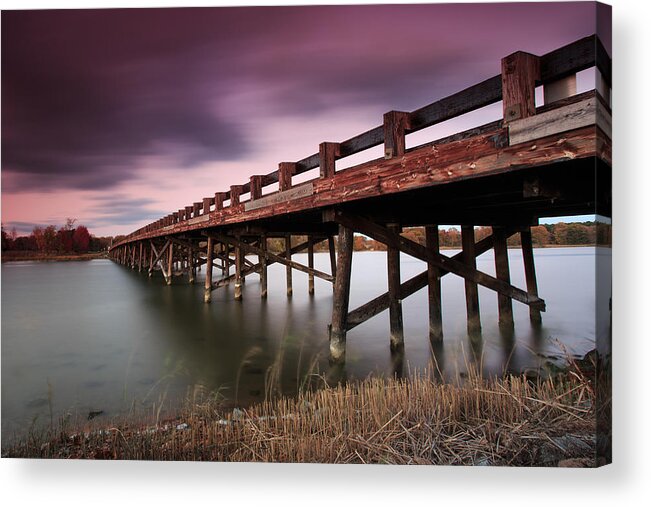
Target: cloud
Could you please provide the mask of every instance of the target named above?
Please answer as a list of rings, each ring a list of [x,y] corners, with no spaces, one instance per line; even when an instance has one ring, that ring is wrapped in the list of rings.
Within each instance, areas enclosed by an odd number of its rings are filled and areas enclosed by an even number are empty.
[[[412,109],[499,72],[499,58],[517,49],[544,51],[594,31],[593,8],[589,3],[549,4],[417,5],[221,8],[7,11],[2,14],[2,170],[8,175],[6,191],[110,190],[136,178],[145,161],[155,157],[162,161],[161,170],[188,168],[206,162],[245,160],[257,150],[256,135],[264,125],[284,115],[306,118],[336,107],[353,115],[359,108],[377,110],[379,125],[382,113],[390,109]]]

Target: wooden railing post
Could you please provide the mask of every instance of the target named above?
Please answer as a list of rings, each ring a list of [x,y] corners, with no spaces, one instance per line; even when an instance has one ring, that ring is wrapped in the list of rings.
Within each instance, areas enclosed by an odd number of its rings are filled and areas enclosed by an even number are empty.
[[[386,160],[395,157],[403,156],[406,150],[405,135],[410,126],[409,113],[400,111],[391,111],[384,114],[383,122],[384,134],[384,156]]]
[[[230,187],[230,208],[234,208],[240,205],[240,197],[242,193],[242,191],[243,185],[234,185]]]
[[[227,197],[228,192],[216,192],[214,198],[215,207],[215,211],[222,210],[223,208],[223,204]]]
[[[214,198],[208,197],[204,198],[203,199],[203,215],[206,215],[210,213],[210,207],[214,200]]]
[[[193,206],[186,206],[185,209],[185,216],[186,220],[189,220],[192,216]]]
[[[540,61],[538,56],[519,51],[501,59],[503,112],[503,119],[507,122],[535,115],[535,92],[536,82],[540,80]]]
[[[254,175],[250,177],[250,192],[251,200],[258,199],[262,197],[262,180],[263,176],[259,175]]]
[[[290,162],[280,162],[279,165],[279,191],[283,191],[288,190],[292,187],[292,176],[296,174],[297,167],[296,163]]]
[[[336,159],[340,154],[340,147],[339,143],[328,142],[324,142],[319,145],[319,157],[320,177],[321,179],[334,177],[335,173],[335,165]]]

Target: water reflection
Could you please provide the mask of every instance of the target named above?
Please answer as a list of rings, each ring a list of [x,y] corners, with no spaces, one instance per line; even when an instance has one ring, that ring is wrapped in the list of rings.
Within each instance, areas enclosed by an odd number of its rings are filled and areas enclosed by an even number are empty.
[[[594,292],[595,257],[593,248],[535,250],[540,293],[547,303],[542,325],[531,325],[527,306],[513,303],[515,327],[505,331],[497,324],[497,300],[493,292],[479,288],[482,332],[467,334],[464,280],[450,275],[442,279],[444,341],[429,341],[427,290],[418,292],[404,301],[405,348],[402,354],[390,354],[386,311],[348,333],[346,365],[329,365],[327,329],[332,309],[332,285],[317,277],[314,294],[309,296],[307,274],[294,272],[292,299],[286,297],[284,266],[272,265],[269,269],[268,299],[261,299],[258,275],[252,275],[243,288],[243,301],[234,301],[232,286],[214,291],[211,304],[203,304],[203,272],[199,272],[194,285],[178,277],[167,287],[157,273],[153,278],[107,261],[47,264],[27,263],[2,265],[2,430],[4,436],[31,423],[49,419],[48,381],[52,387],[53,412],[101,410],[110,417],[134,405],[164,398],[169,405],[196,390],[217,391],[233,404],[261,401],[272,392],[292,394],[312,383],[334,384],[374,374],[399,377],[428,369],[438,380],[449,380],[473,363],[487,375],[533,368],[565,352],[580,355],[594,348],[595,329]],[[351,310],[386,291],[386,253],[366,252],[354,255]],[[525,286],[521,257],[517,250],[510,250],[513,285]],[[401,260],[402,277],[406,280],[425,269],[422,262],[403,256]],[[330,271],[329,254],[315,254],[315,269]],[[494,264],[489,254],[478,257],[478,268],[490,273]],[[602,312],[601,317],[608,327],[608,312]],[[296,261],[307,262],[297,254]]]

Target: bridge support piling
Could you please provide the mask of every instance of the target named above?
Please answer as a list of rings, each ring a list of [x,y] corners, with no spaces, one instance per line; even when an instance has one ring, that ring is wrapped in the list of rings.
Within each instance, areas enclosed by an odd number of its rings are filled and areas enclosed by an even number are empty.
[[[138,266],[138,270],[139,274],[142,270],[143,260],[143,244],[141,240],[139,243],[139,255]]]
[[[286,263],[286,277],[287,293],[287,297],[292,297],[293,293],[292,280],[292,269],[290,265]],[[285,236],[285,258],[289,261],[291,261],[291,235],[289,234]]]
[[[506,232],[504,227],[492,227],[493,230],[496,277],[500,280],[510,284],[510,273],[508,257],[507,240]],[[499,325],[505,327],[514,327],[512,304],[512,299],[506,295],[498,293]]]
[[[266,256],[267,246],[267,240],[266,235],[262,234],[260,238],[260,246],[262,253],[258,257],[260,265],[260,276],[261,296],[262,300],[267,298],[267,260]]]
[[[312,271],[314,268],[314,242],[311,236],[308,239],[308,266]],[[308,294],[313,295],[315,291],[314,275],[311,271],[308,275]]]
[[[154,260],[154,252],[150,241],[149,250],[149,261],[148,276],[151,277],[153,273],[154,265],[153,258]]]
[[[404,337],[402,308],[400,294],[400,287],[401,283],[400,276],[400,250],[393,246],[387,245],[388,288],[389,296],[390,346],[392,353],[404,349]],[[400,234],[401,228],[399,224],[387,224],[387,229],[396,234]]]
[[[171,241],[169,241],[168,254],[168,263],[166,281],[167,285],[171,285],[172,281],[173,269],[173,261],[174,247],[174,243]]]
[[[522,253],[523,257],[525,276],[528,293],[538,296],[538,291],[533,252],[532,236],[530,227],[527,227],[526,229],[520,232]],[[540,309],[529,306],[531,323],[538,324],[542,322]]]
[[[188,253],[189,275],[189,283],[192,284],[195,282],[196,274],[195,258],[193,246],[188,246]]]
[[[212,238],[208,236],[207,240],[206,261],[206,271],[204,289],[204,303],[211,303],[212,283],[213,261],[213,251],[214,247]]]
[[[467,328],[469,333],[473,334],[478,332],[481,328],[479,306],[478,287],[476,282],[468,278],[464,278],[465,284],[467,315]],[[475,270],[476,270],[476,255],[475,250],[474,227],[471,225],[462,225],[461,230],[463,258],[463,263]]]
[[[442,307],[441,292],[440,269],[430,262],[428,265],[428,295],[429,317],[429,336],[431,341],[437,342],[442,341],[443,337],[442,320]],[[438,228],[438,224],[425,227],[426,248],[436,254],[440,253]]]
[[[330,358],[332,362],[345,362],[347,323],[350,289],[353,247],[353,230],[339,224],[338,249],[336,276],[334,283],[333,308],[332,321],[329,332]]]
[[[242,299],[242,264],[243,254],[242,250],[239,246],[235,246],[235,275],[234,298],[238,301]]]
[[[330,259],[331,271],[331,275],[336,278],[336,271],[337,273],[336,264],[337,266],[336,257],[336,253],[335,246],[334,237],[328,235],[328,246]],[[333,293],[335,289],[335,284],[333,280],[332,288],[333,286]]]

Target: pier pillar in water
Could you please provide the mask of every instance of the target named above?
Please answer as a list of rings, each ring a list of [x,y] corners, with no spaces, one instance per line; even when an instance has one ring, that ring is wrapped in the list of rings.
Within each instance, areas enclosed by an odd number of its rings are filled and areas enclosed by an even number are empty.
[[[338,249],[336,276],[334,285],[333,306],[333,312],[329,335],[330,357],[331,361],[336,362],[343,362],[345,359],[346,343],[347,321],[350,292],[350,285],[352,265],[353,243],[353,230],[339,224]]]

